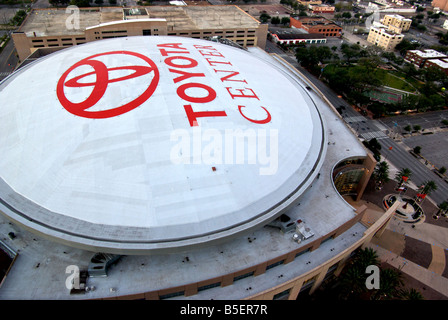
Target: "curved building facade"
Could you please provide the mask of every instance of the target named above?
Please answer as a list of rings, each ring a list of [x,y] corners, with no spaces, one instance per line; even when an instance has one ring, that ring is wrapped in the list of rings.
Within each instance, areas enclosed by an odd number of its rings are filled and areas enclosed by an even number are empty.
[[[21,255],[11,268],[0,290],[1,299],[33,298],[58,299],[295,299],[301,291],[314,290],[330,274],[339,272],[350,255],[384,228],[392,214],[393,207],[370,228],[361,222],[365,208],[355,209],[346,202],[339,191],[345,186],[360,197],[372,171],[372,158],[323,95],[286,62],[257,48],[243,50],[213,42],[178,37],[130,37],[100,41],[60,51],[29,64],[2,81],[0,94],[5,105],[0,114],[4,139],[0,148],[5,156],[0,163],[0,210],[3,214],[0,229],[5,235],[13,231],[16,237],[4,241]],[[65,270],[77,270],[84,274],[81,287],[68,286],[69,273]],[[357,176],[348,182],[339,179],[353,170]]]

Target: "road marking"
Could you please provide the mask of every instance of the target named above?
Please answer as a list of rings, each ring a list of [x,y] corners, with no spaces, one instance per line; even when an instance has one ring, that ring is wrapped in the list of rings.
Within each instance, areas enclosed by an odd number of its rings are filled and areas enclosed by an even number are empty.
[[[381,139],[388,138],[388,137],[384,132],[380,131],[373,131],[375,132],[370,132],[362,133],[361,135],[364,139],[369,140],[375,138],[377,139]]]
[[[5,77],[11,74],[13,72],[1,72],[0,75],[1,77]]]
[[[345,121],[349,123],[350,122],[359,122],[367,120],[362,116],[351,116],[353,117],[348,117],[344,118]]]

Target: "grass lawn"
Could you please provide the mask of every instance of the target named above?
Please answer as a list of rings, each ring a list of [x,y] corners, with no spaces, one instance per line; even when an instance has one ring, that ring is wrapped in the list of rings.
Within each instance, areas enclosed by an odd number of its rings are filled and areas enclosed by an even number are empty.
[[[415,92],[419,84],[414,81],[411,83],[405,80],[403,75],[399,72],[389,71],[381,69],[376,69],[375,74],[385,87],[386,86],[400,90],[411,92]],[[346,66],[340,66],[340,67],[331,64],[324,68],[330,72],[335,72],[337,68],[347,69],[349,73],[357,67],[354,65],[348,67]]]
[[[383,85],[404,91],[413,92],[417,90],[410,84],[405,80],[401,78],[393,73],[381,69],[377,69],[375,72],[379,79],[382,81]]]

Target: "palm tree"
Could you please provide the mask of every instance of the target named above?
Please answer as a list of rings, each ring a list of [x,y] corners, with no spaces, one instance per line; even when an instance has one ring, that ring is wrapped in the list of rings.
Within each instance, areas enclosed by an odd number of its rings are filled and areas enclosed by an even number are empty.
[[[382,185],[388,182],[389,180],[389,166],[387,162],[386,161],[382,161],[377,164],[377,165],[374,171],[374,175],[376,183],[378,188],[381,189]]]
[[[363,248],[365,249],[360,249],[354,259],[354,263],[359,266],[359,268],[365,271],[366,267],[370,265],[379,265],[380,262],[379,259],[377,252],[371,248]]]
[[[413,288],[409,289],[405,289],[401,291],[400,295],[403,299],[408,300],[424,300],[424,298],[422,294],[420,292]]]
[[[345,299],[343,300],[350,299],[357,299],[362,293],[366,292],[366,284],[365,286],[366,276],[365,271],[359,268],[352,264],[341,276],[340,281],[341,289],[340,294],[340,298]]]
[[[428,195],[433,191],[437,190],[437,186],[435,182],[431,180],[432,181],[428,181],[421,187],[420,192],[420,193]]]
[[[436,214],[436,216],[440,216],[441,215],[446,216],[446,214],[448,211],[448,202],[446,201],[444,201],[438,205],[439,210],[438,211]]]
[[[395,179],[399,184],[400,187],[402,185],[404,181],[403,177],[407,177],[408,179],[409,180],[412,175],[412,171],[408,168],[403,168],[396,174]]]
[[[376,300],[391,299],[395,298],[400,297],[400,292],[401,294],[400,288],[403,284],[401,271],[395,269],[391,269],[382,269],[380,273],[380,288],[372,294],[371,299]]]
[[[346,271],[342,274],[340,279],[341,289],[341,298],[346,299],[359,299],[361,295],[367,292],[366,281],[367,278],[366,269],[369,265],[379,265],[380,263],[379,258],[375,250],[369,248],[365,248],[357,251],[349,266],[347,266]]]

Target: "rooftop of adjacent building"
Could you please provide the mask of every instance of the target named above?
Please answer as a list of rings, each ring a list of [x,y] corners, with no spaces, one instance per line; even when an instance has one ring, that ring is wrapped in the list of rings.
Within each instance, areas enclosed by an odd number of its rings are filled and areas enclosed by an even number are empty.
[[[66,22],[73,17],[74,12],[68,12],[64,9],[33,9],[18,31],[23,32],[30,36],[67,35],[83,34],[87,28],[107,23],[119,21],[125,21],[137,19],[165,19],[167,23],[168,28],[172,27],[175,30],[210,29],[257,28],[260,23],[255,19],[236,6],[158,6],[144,7],[133,9],[125,9],[118,7],[82,8],[79,11],[79,28],[67,28]]]
[[[320,16],[316,17],[295,17],[296,20],[299,20],[302,24],[307,25],[333,25],[339,27],[336,23],[323,17],[318,17]]]
[[[389,29],[389,27],[382,24],[376,23],[370,27],[370,31],[376,31],[380,33],[388,35],[393,37],[395,36],[399,36],[397,37],[404,36],[400,33],[398,33],[393,31]]]
[[[440,67],[440,68],[447,69],[448,67],[448,58],[444,58],[446,59],[431,59],[427,62],[431,62],[431,63],[436,65]]]
[[[433,49],[425,49],[423,50],[409,50],[408,52],[412,53],[420,57],[425,58],[443,58],[447,57],[446,55],[437,51]]]
[[[406,18],[403,16],[396,14],[386,14],[385,17],[386,19],[386,17],[393,18],[400,20],[407,21],[412,21],[411,19],[407,18]]]

